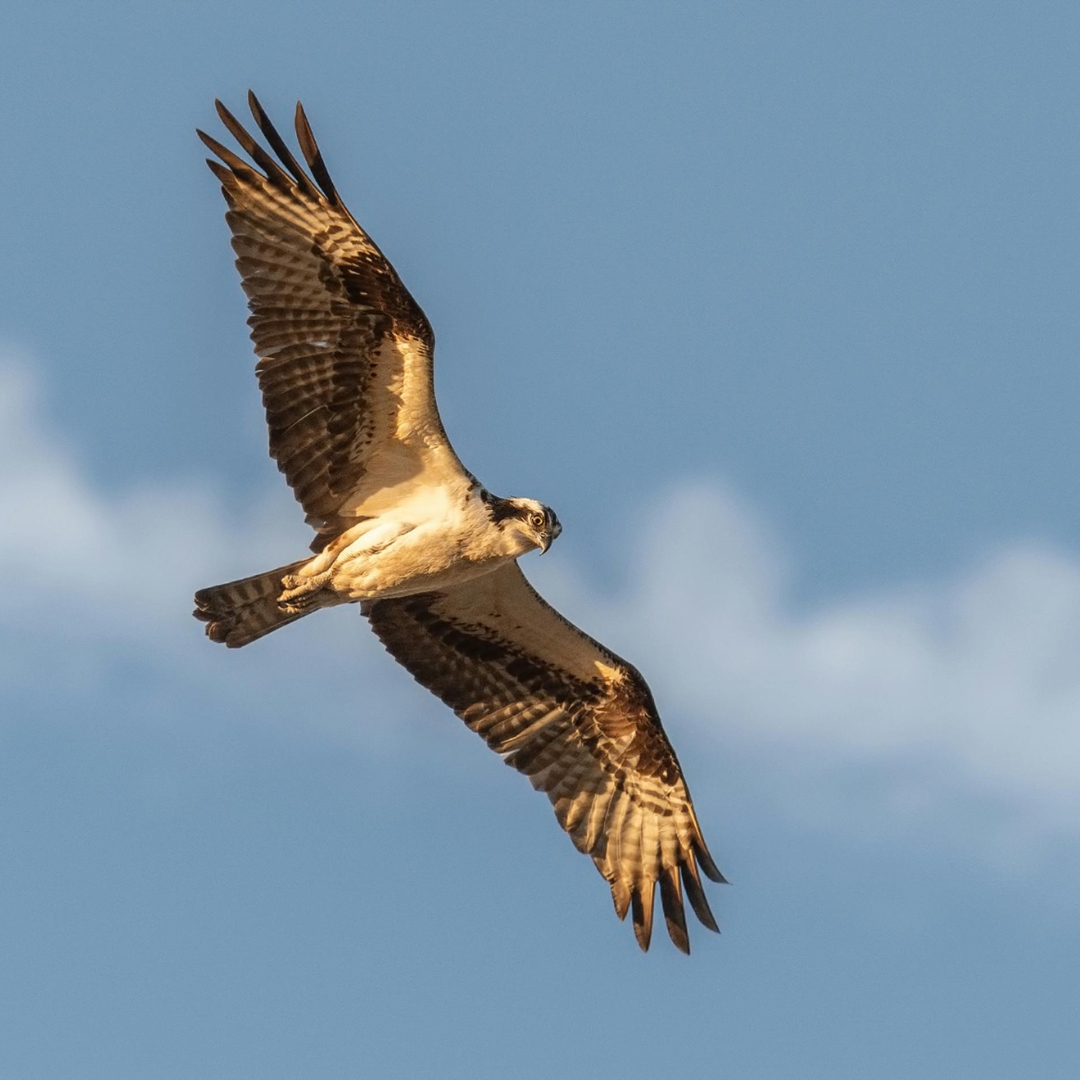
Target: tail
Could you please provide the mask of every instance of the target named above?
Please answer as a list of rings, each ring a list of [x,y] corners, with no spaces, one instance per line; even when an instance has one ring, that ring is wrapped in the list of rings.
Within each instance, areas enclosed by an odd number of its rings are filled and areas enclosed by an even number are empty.
[[[200,590],[195,595],[196,608],[193,613],[196,618],[207,623],[206,634],[212,641],[224,643],[229,648],[241,647],[315,610],[315,605],[305,611],[288,613],[279,607],[278,598],[283,590],[282,577],[299,571],[310,559],[304,560],[244,579]]]

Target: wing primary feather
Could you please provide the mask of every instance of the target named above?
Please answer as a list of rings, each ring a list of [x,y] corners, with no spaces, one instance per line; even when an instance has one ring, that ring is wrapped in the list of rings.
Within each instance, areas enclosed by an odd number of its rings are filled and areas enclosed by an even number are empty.
[[[690,949],[689,940],[677,868],[673,866],[663,868],[659,881],[662,906],[669,936],[677,948],[684,953],[689,955]]]
[[[710,908],[699,878],[696,865],[692,860],[681,864],[682,879],[686,896],[699,921],[709,930],[720,933],[720,929]]]
[[[255,121],[272,148],[304,193],[318,200],[319,194],[315,186],[296,160],[291,151],[270,120],[253,92],[248,90],[248,104]]]
[[[713,881],[719,883],[728,883],[726,879],[715,864],[706,846],[696,814],[691,804],[688,808],[690,817],[693,847],[699,864],[709,878]]]
[[[615,911],[620,921],[625,920],[631,901],[631,892],[624,879],[616,877],[610,884]],[[603,870],[600,860],[596,860],[598,869]]]
[[[635,936],[642,951],[648,951],[651,939],[654,901],[655,893],[655,882],[650,879],[642,879],[632,890],[632,917]]]
[[[248,132],[220,100],[215,100],[216,109],[223,123],[243,149],[266,174],[268,180],[280,189],[287,190],[293,185],[286,173]]]
[[[222,185],[230,205],[233,205],[233,198],[228,189],[235,181],[234,175],[219,162],[207,157],[206,163]]]
[[[339,206],[340,202],[336,189],[330,177],[301,103],[298,101],[296,106],[295,125],[300,147],[316,181],[327,199],[332,205]]]
[[[729,883],[717,867],[699,834],[694,840],[694,848],[697,860],[705,874],[713,881],[719,883]]]
[[[260,181],[264,178],[245,161],[211,136],[196,128],[197,134],[201,140],[237,177],[253,182]]]

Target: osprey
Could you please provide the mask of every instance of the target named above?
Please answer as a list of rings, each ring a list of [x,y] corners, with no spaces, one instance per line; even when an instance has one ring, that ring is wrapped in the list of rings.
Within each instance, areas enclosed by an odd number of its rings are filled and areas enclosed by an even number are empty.
[[[707,851],[678,761],[662,727],[650,690],[637,670],[563,618],[531,588],[516,560],[534,548],[544,553],[562,530],[554,511],[530,498],[496,498],[462,465],[446,437],[433,396],[433,329],[389,262],[347,210],[335,190],[300,103],[296,108],[295,131],[310,174],[299,163],[251,93],[250,111],[277,160],[217,101],[218,115],[255,167],[203,132],[197,134],[219,160],[207,162],[222,184],[236,262],[249,303],[257,373],[269,428],[269,449],[315,531],[311,557],[249,578],[198,591],[195,611],[211,640],[239,648],[320,608],[355,601],[390,654],[551,800],[559,823],[609,883],[619,919],[632,910],[635,935],[642,950],[649,948],[656,884],[671,940],[689,952],[683,895],[706,928],[717,930],[697,869],[716,882],[725,881]]]

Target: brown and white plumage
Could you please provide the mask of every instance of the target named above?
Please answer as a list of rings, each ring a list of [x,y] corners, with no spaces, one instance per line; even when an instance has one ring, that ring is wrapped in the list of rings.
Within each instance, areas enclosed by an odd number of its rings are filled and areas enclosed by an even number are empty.
[[[228,202],[227,218],[245,291],[270,435],[270,450],[316,532],[313,558],[196,593],[196,614],[213,640],[240,647],[325,605],[356,601],[389,652],[551,800],[560,824],[609,882],[619,918],[632,909],[635,934],[643,950],[649,945],[657,884],[669,935],[680,950],[689,951],[683,897],[707,928],[717,929],[701,884],[699,868],[714,881],[724,881],[707,851],[677,759],[665,735],[648,686],[635,669],[569,623],[531,589],[515,560],[531,549],[546,550],[562,529],[552,511],[530,499],[500,499],[486,492],[455,456],[438,417],[432,378],[434,338],[426,318],[386,259],[345,208],[335,190],[299,103],[295,124],[309,177],[250,94],[251,111],[278,162],[218,103],[219,115],[255,167],[200,131],[200,137],[221,161],[210,161]]]
[[[354,518],[367,514],[385,491],[438,482],[471,480],[450,446],[439,418],[433,387],[434,335],[426,318],[383,255],[343,205],[325,167],[301,105],[297,104],[295,129],[315,182],[308,178],[251,93],[248,99],[256,122],[286,168],[279,166],[219,101],[218,116],[260,169],[256,170],[204,132],[198,134],[223,163],[207,161],[223,185],[237,266],[249,301],[251,335],[259,361],[256,369],[269,427],[271,453],[318,534],[313,546],[317,550]]]
[[[620,919],[632,907],[635,936],[644,950],[650,943],[655,886],[659,884],[668,933],[679,949],[690,951],[683,906],[683,888],[701,922],[717,930],[701,885],[698,866],[714,881],[724,881],[707,851],[678,762],[663,729],[650,690],[638,671],[567,621],[534,591],[515,562],[460,587],[444,592],[377,601],[365,607],[373,629],[391,654],[452,709],[497,752],[550,798],[561,825],[609,883]]]

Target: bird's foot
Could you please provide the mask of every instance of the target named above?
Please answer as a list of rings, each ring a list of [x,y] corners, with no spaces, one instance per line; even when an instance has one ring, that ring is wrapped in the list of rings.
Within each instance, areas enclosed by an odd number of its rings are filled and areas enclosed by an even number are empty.
[[[282,577],[283,592],[278,597],[278,606],[284,612],[291,615],[305,613],[320,605],[317,600],[318,595],[328,583],[331,575],[329,571],[310,577],[292,574]]]

